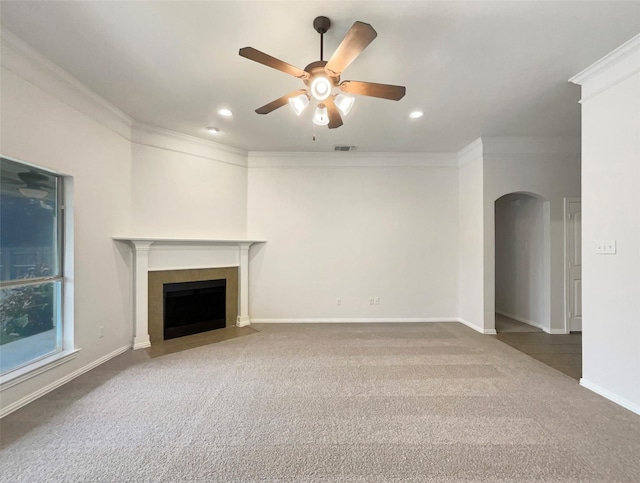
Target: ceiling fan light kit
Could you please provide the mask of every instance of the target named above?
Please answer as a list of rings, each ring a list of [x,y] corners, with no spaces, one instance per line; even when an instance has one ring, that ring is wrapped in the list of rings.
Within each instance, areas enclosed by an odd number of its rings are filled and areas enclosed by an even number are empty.
[[[336,106],[339,110],[344,116],[348,115],[355,102],[355,98],[353,97],[342,94],[337,94],[334,101]]]
[[[295,114],[299,116],[306,108],[309,104],[309,98],[307,94],[301,94],[297,96],[289,98],[288,102]]]
[[[321,76],[316,76],[312,81],[310,87],[310,91],[312,96],[318,101],[322,101],[326,99],[331,93],[332,87],[331,83],[327,77]]]
[[[18,188],[18,191],[24,196],[28,198],[36,199],[40,199],[44,198],[48,195],[48,191],[43,189],[31,187]]]
[[[319,104],[316,109],[313,119],[313,123],[321,126],[329,124],[329,118],[327,109],[324,104]]]
[[[358,81],[340,81],[340,75],[378,35],[371,25],[357,21],[352,26],[329,60],[323,61],[323,35],[329,30],[331,23],[327,17],[322,16],[314,18],[313,27],[320,35],[320,60],[309,64],[303,70],[250,47],[244,47],[239,50],[239,55],[248,59],[262,64],[301,79],[305,83],[306,88],[289,93],[257,109],[257,114],[267,114],[288,103],[296,115],[300,116],[312,100],[317,103],[312,120],[315,125],[327,125],[329,129],[339,128],[343,123],[342,116],[348,115],[355,102],[355,98],[345,94],[353,94],[398,101],[404,96],[407,88],[399,86]]]

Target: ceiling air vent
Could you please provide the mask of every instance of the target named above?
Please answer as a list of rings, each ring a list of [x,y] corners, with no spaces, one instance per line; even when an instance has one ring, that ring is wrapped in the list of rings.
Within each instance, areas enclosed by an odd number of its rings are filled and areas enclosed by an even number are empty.
[[[334,145],[334,151],[339,152],[347,152],[356,150],[356,146],[348,145]]]

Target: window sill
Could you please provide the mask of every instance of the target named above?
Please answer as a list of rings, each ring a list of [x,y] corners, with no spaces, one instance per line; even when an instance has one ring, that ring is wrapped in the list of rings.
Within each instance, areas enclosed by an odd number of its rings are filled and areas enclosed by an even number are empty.
[[[19,384],[31,378],[50,370],[75,358],[80,349],[72,349],[70,350],[65,350],[16,370],[8,373],[0,377],[0,392]]]

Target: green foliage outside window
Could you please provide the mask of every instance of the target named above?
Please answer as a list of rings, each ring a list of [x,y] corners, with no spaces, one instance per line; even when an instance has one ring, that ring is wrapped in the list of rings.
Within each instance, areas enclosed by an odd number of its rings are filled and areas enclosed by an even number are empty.
[[[0,298],[0,345],[4,344],[50,330],[54,327],[54,282],[46,282],[41,284],[4,289]],[[32,277],[47,276],[47,270],[43,267],[33,271]]]

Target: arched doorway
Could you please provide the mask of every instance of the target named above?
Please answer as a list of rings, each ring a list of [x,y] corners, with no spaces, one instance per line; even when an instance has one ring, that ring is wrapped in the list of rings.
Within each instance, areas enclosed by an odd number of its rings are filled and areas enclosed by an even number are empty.
[[[548,206],[543,199],[533,194],[520,192],[506,194],[495,201],[495,294],[496,332],[537,332],[550,330],[550,316],[549,225]]]

